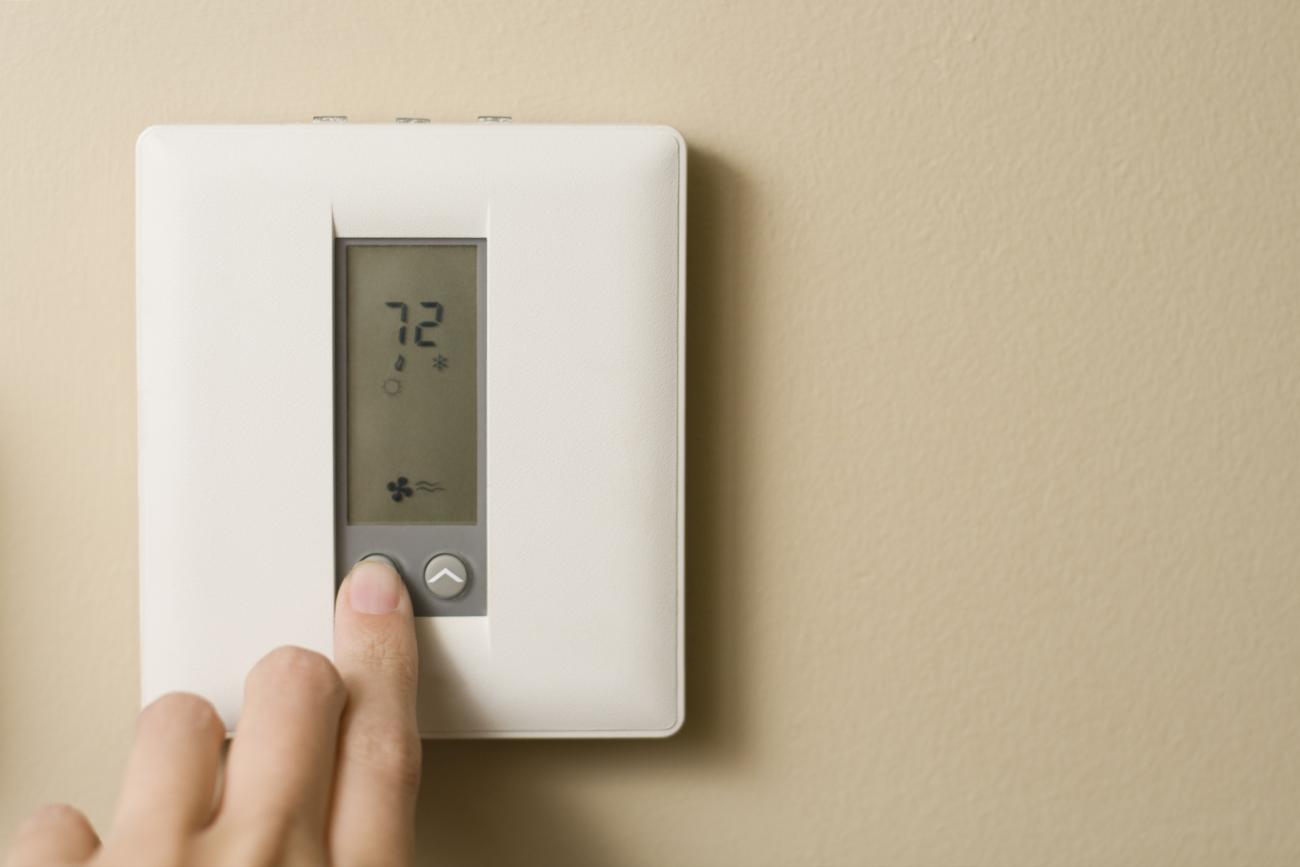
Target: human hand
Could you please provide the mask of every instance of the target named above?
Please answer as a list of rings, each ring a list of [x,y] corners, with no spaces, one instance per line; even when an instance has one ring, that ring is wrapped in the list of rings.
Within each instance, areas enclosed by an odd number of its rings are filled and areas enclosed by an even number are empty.
[[[279,648],[260,660],[247,677],[242,715],[223,766],[224,727],[210,703],[195,695],[176,693],[161,697],[141,712],[111,832],[101,841],[82,812],[65,805],[46,806],[29,817],[17,833],[6,863],[10,867],[51,867],[55,865],[185,865],[221,867],[267,865],[402,865],[410,863],[415,799],[419,785],[421,748],[414,711],[418,663],[410,599],[395,572],[385,564],[369,561],[358,564],[341,586],[335,607],[335,662],[301,648]]]

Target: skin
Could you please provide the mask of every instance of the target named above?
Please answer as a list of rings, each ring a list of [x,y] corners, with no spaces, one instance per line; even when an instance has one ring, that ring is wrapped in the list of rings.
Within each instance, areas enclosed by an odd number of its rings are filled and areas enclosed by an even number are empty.
[[[49,805],[34,812],[19,828],[5,863],[11,867],[50,867],[54,865],[213,865],[335,865],[400,867],[411,863],[415,798],[419,787],[421,751],[414,707],[418,664],[410,599],[395,572],[380,562],[359,563],[339,589],[335,620],[335,661],[302,648],[282,647],[262,658],[247,675],[242,715],[227,753],[223,726],[210,702],[193,694],[175,693],[161,697],[141,712],[111,831],[101,839],[82,812],[66,805]]]

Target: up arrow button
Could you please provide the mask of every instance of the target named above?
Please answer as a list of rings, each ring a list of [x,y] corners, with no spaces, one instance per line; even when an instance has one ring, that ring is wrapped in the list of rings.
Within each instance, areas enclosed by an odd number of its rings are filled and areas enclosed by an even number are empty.
[[[425,566],[424,575],[426,586],[435,597],[446,600],[452,599],[462,594],[466,588],[469,577],[469,572],[464,562],[455,555],[443,553],[433,556]]]

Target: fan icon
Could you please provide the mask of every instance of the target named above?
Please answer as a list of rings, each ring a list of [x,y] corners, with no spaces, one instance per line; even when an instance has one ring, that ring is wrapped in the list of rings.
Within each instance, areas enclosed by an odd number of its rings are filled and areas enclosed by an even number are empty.
[[[402,502],[404,498],[410,497],[414,495],[413,489],[409,485],[409,480],[405,477],[399,477],[394,481],[388,482],[386,486],[391,495],[391,499],[396,502]]]

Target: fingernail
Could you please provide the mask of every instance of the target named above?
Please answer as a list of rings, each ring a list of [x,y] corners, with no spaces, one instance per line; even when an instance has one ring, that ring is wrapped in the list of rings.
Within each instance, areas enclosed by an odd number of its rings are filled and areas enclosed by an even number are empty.
[[[399,579],[393,569],[384,564],[371,561],[363,561],[355,566],[351,572],[349,590],[349,602],[352,609],[357,612],[367,614],[380,614],[389,613],[396,610],[399,604],[402,590]]]

